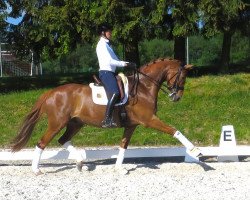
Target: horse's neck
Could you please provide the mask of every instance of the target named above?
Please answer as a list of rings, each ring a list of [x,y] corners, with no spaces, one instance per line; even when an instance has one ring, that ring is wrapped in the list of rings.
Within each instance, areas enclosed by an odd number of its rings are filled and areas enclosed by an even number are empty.
[[[137,93],[138,89],[140,90],[150,98],[150,97],[153,99],[157,99],[158,94],[160,87],[162,83],[162,76],[160,72],[152,73],[153,72],[149,73],[148,71],[141,71],[141,73],[139,73],[139,77],[138,80],[136,76],[130,76],[128,77],[130,88],[130,93]]]
[[[166,73],[166,69],[163,67],[154,67],[154,69],[151,68],[153,67],[148,66],[148,68],[143,69],[142,68],[141,73],[146,75],[141,75],[141,79],[143,83],[144,82],[153,86],[151,87],[160,87],[163,82],[165,79]]]

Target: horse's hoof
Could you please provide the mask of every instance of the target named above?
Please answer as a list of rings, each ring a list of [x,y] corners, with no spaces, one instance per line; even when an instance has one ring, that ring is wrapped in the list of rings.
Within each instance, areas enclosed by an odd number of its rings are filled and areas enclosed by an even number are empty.
[[[126,169],[124,168],[120,170],[119,169],[119,173],[122,175],[126,175],[130,172]]]
[[[35,176],[43,175],[44,173],[39,170],[40,171],[34,172]]]
[[[83,162],[81,161],[79,162],[77,162],[76,165],[77,170],[81,172],[83,167]]]
[[[82,167],[82,171],[89,171],[89,167],[87,165],[83,165]]]
[[[191,155],[193,155],[195,157],[199,158],[203,156],[203,155],[200,149],[196,147],[195,147],[190,151]]]
[[[88,171],[89,169],[89,167],[88,166],[83,164],[84,163],[82,160],[81,162],[77,162],[76,165],[77,170],[81,172],[82,171]]]
[[[116,170],[119,174],[124,175],[126,175],[130,172],[128,170],[122,167],[115,167],[115,172]]]

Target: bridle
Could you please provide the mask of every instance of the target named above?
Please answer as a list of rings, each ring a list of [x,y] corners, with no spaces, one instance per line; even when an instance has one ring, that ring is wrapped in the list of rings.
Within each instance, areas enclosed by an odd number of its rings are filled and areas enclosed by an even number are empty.
[[[183,64],[182,66],[181,64],[180,66],[177,73],[170,78],[168,82],[176,76],[176,78],[172,86],[167,86],[163,84],[163,86],[167,87],[169,90],[170,92],[171,90],[171,94],[169,94],[170,97],[176,94],[178,94],[176,93],[180,90],[184,90],[184,87],[180,87],[179,84],[180,74],[181,76],[182,71],[184,68]]]
[[[184,68],[185,67],[181,65],[178,70],[168,81],[169,82],[176,76],[174,83],[170,86],[169,85],[164,83],[162,84],[155,80],[151,77],[146,74],[145,74],[137,69],[138,68],[134,69],[134,79],[135,81],[131,90],[131,93],[135,95],[137,90],[137,86],[139,81],[139,75],[137,74],[140,74],[144,76],[157,86],[166,94],[170,97],[176,94],[180,90],[184,90],[184,87],[180,87],[179,85],[179,81],[182,71]],[[160,87],[162,86],[166,87],[164,88]],[[167,88],[168,90],[164,89]],[[168,92],[170,91],[171,93]],[[135,92],[132,92],[133,91]]]

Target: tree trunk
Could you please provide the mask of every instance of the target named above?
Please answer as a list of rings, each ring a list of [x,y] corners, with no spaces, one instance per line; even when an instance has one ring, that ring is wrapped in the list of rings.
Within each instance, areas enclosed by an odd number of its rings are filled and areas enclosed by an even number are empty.
[[[224,32],[223,39],[222,49],[220,63],[219,71],[222,73],[228,73],[229,71],[230,55],[231,43],[232,33],[230,32]]]
[[[181,61],[183,64],[186,63],[185,54],[185,38],[183,37],[176,37],[174,40],[174,58]]]
[[[126,42],[125,47],[125,61],[133,62],[137,64],[138,68],[140,65],[139,52],[138,45],[138,41],[133,41],[131,42]]]

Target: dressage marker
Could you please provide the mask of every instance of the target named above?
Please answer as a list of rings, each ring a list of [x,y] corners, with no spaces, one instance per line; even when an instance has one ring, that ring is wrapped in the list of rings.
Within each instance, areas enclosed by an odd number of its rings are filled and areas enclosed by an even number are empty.
[[[231,161],[235,162],[239,161],[238,156],[250,156],[250,146],[236,146],[236,143],[234,129],[232,125],[222,126],[222,129],[220,143],[220,147],[199,147],[205,157],[218,157],[218,162]],[[197,162],[197,158],[190,158],[190,156],[184,147],[132,147],[126,150],[124,158],[147,158],[152,157],[156,158],[163,157],[185,157],[185,162]],[[78,149],[84,157],[88,160],[98,160],[116,158],[120,149],[112,147],[107,148],[103,147],[99,148],[90,148]],[[32,160],[34,152],[33,149],[25,149],[19,152],[13,153],[9,150],[4,151],[0,151],[0,160],[3,161],[26,160]],[[45,150],[41,158],[43,160],[50,160],[71,159],[75,159],[74,155],[73,155],[64,149],[58,149]]]
[[[218,159],[219,162],[227,161],[231,161],[238,162],[239,160],[239,159],[236,153],[236,141],[235,136],[234,129],[232,125],[226,125],[228,126],[223,126],[222,129],[220,140],[220,145],[221,151],[219,152]]]

